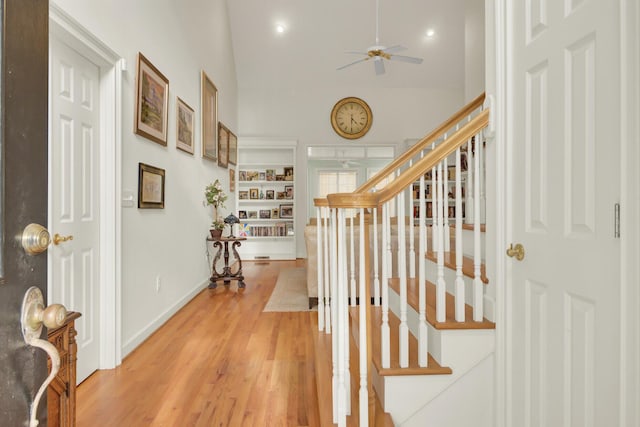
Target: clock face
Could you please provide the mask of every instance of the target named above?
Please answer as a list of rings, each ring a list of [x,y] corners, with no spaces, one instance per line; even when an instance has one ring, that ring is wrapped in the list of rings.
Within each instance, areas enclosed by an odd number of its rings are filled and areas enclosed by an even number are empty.
[[[368,131],[371,125],[372,119],[372,114],[368,105],[361,99],[353,97],[348,97],[337,102],[332,111],[331,118],[332,125],[335,131],[344,138],[351,139],[359,138],[365,135]]]

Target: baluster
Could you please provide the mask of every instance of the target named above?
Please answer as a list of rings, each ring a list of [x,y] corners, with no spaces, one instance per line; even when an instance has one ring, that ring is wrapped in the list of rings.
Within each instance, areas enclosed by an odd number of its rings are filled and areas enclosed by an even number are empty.
[[[322,222],[321,207],[316,207],[316,230],[317,234],[316,238],[317,248],[316,246],[317,262],[317,278],[318,300],[318,328],[320,332],[325,329],[324,309],[324,280],[323,259]]]
[[[346,342],[348,346],[349,325],[348,316],[348,287],[346,262],[347,258],[346,243],[346,233],[344,209],[336,209],[337,213],[338,271],[338,299],[337,303],[338,307],[338,322],[334,331],[338,336],[337,344],[338,348],[339,379],[338,386],[338,426],[346,426],[346,416],[348,413],[348,406],[350,389],[348,356],[348,347],[344,345]]]
[[[347,218],[348,209],[339,209],[339,226],[341,223],[341,234],[343,241],[343,255],[339,258],[343,264],[342,278],[343,282],[342,290],[343,288],[342,321],[342,345],[344,349],[344,370],[345,372],[344,379],[346,395],[345,399],[346,411],[347,416],[351,414],[351,401],[350,396],[351,386],[350,363],[350,328],[348,299],[349,295],[347,259],[348,254],[347,243]],[[352,297],[355,301],[356,294]]]
[[[444,189],[442,186],[443,177],[442,168],[442,161],[437,168],[437,180],[438,184],[437,188],[438,210],[436,216],[436,220],[438,224],[438,244],[436,248],[437,252],[437,269],[436,292],[436,320],[443,323],[446,319],[446,283],[444,277],[444,237],[442,232],[443,230],[443,208],[443,195]]]
[[[466,221],[468,224],[472,224],[474,220],[474,197],[473,193],[474,183],[474,154],[473,137],[467,143],[467,164],[468,168],[467,177],[467,193],[466,197],[467,197],[465,206],[466,210]]]
[[[367,268],[368,264],[368,243],[365,238],[367,234],[365,227],[364,209],[360,208],[359,211],[360,215],[359,256],[359,293],[360,297],[359,312],[359,364],[360,378],[359,401],[359,418],[361,426],[368,426],[369,422],[368,412],[369,391],[367,377],[368,379],[368,356],[370,352],[370,339],[367,338],[370,334],[370,326],[368,320],[368,312],[370,305],[368,295],[369,295],[366,277],[369,273]]]
[[[475,139],[476,154],[474,157],[474,276],[473,285],[474,293],[473,297],[474,305],[473,315],[474,321],[480,322],[483,318],[483,284],[481,278],[481,265],[480,224],[480,161],[479,151],[481,134],[476,134]]]
[[[455,220],[455,242],[456,268],[455,291],[455,321],[460,322],[465,321],[465,287],[462,270],[463,259],[462,236],[462,214],[461,167],[461,156],[460,147],[455,152],[456,161],[455,206],[456,215]]]
[[[331,313],[331,309],[332,303],[331,299],[335,291],[332,287],[332,277],[330,274],[330,266],[329,249],[330,245],[329,236],[329,230],[330,210],[327,206],[322,208],[324,215],[324,225],[323,229],[324,233],[324,261],[325,293],[326,297],[325,308],[325,313],[326,333],[331,333],[331,329],[333,321]]]
[[[333,300],[331,304],[331,316],[334,329],[332,336],[332,366],[333,422],[338,424],[341,414],[341,397],[340,390],[344,388],[344,384],[342,376],[341,367],[343,358],[340,350],[341,344],[341,340],[340,336],[341,332],[339,307],[340,307],[341,292],[338,291],[338,253],[337,230],[338,232],[336,210],[333,208],[329,208],[330,222],[330,250],[331,254],[330,258],[331,266],[331,295]]]
[[[418,281],[417,283],[419,291],[419,315],[418,352],[418,362],[420,367],[426,367],[428,363],[428,327],[426,321],[426,282],[425,259],[427,240],[426,220],[425,181],[424,175],[420,176],[419,193],[419,246],[418,269]],[[422,158],[425,153],[421,153]]]
[[[389,289],[390,267],[389,263],[390,251],[390,241],[389,237],[390,233],[389,201],[382,206],[382,244],[383,248],[382,271],[382,314],[381,337],[381,360],[383,368],[390,368],[390,335],[389,318],[388,314],[389,310]]]
[[[443,212],[443,224],[442,233],[444,246],[443,248],[445,252],[450,252],[450,236],[449,213],[449,190],[448,192],[449,186],[448,159],[449,158],[445,157],[442,162],[443,178],[443,202],[442,206]],[[445,133],[444,138],[447,139],[447,133]]]
[[[478,152],[480,157],[479,164],[480,171],[479,175],[480,193],[480,219],[481,223],[486,223],[486,198],[485,191],[486,185],[485,162],[486,160],[484,142],[483,133],[481,130],[478,136]]]
[[[413,217],[414,198],[413,197],[412,185],[410,185],[407,190],[409,193],[409,210],[408,217],[410,218],[409,229],[409,277],[414,278],[416,277],[415,252],[414,241],[414,226],[415,228]],[[412,158],[409,161],[409,167],[411,167],[413,163]]]
[[[378,214],[378,208],[372,208],[373,226],[373,260],[374,268],[373,266],[374,274],[374,306],[380,306],[380,291],[379,268],[378,239],[378,226],[377,222]]]
[[[399,337],[399,359],[400,367],[408,367],[408,333],[409,331],[407,321],[407,284],[406,241],[405,208],[404,191],[397,194],[398,224],[398,269],[400,288],[400,314]]]
[[[432,247],[435,252],[438,244],[439,231],[438,233],[439,228],[437,222],[437,172],[437,165],[432,168],[431,173],[431,202],[432,210],[431,208],[432,226]],[[435,142],[431,148],[435,150]]]
[[[350,231],[349,254],[350,257],[349,260],[350,290],[349,302],[351,307],[355,307],[356,303],[357,294],[356,287],[355,257],[354,226],[354,219],[353,214],[350,218]],[[360,234],[362,231],[360,229]]]

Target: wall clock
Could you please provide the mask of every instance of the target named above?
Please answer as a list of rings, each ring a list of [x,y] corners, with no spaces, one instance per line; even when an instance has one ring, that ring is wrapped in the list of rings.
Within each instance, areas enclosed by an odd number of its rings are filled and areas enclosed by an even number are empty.
[[[338,101],[333,108],[331,114],[331,124],[336,133],[344,138],[351,139],[356,139],[365,135],[370,129],[372,122],[372,113],[370,108],[366,102],[359,98],[355,97],[347,97]]]

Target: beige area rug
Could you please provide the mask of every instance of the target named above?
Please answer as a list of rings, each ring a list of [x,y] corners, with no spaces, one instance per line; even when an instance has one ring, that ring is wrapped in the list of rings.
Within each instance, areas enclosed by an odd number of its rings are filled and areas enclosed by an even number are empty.
[[[306,282],[306,268],[302,267],[284,269],[280,271],[275,287],[263,311],[266,312],[284,312],[313,311],[317,310],[317,306],[310,310],[308,307],[308,298]]]

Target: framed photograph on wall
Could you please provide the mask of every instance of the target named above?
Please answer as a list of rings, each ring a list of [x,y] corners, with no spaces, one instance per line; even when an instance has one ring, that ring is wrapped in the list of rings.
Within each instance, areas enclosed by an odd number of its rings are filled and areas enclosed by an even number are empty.
[[[279,217],[282,218],[293,218],[293,204],[281,204],[279,207]]]
[[[164,208],[165,182],[165,170],[139,162],[138,202],[138,208],[149,208],[162,209]]]
[[[217,126],[218,122],[217,117],[217,101],[218,95],[217,88],[209,78],[204,71],[201,71],[201,105],[202,145],[202,157],[213,161],[217,161],[217,139],[218,131]]]
[[[135,122],[134,127],[135,133],[162,145],[167,146],[168,103],[169,85],[168,79],[141,53],[138,53],[136,87],[136,95]]]
[[[188,153],[193,154],[194,150],[194,133],[195,117],[194,110],[180,98],[176,96],[176,147]]]
[[[233,132],[229,131],[229,159],[228,157],[229,164],[236,165],[237,165],[238,150],[237,137]]]
[[[227,168],[228,166],[229,152],[229,131],[227,127],[220,122],[218,122],[218,165],[222,167]]]

